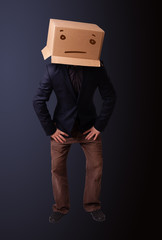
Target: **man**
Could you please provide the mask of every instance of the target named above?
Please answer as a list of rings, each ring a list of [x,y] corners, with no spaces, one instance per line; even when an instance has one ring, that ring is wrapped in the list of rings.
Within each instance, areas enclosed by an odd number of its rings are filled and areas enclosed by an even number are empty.
[[[77,61],[77,65],[58,63],[54,63],[46,64],[46,69],[43,77],[36,94],[33,99],[33,106],[43,128],[47,136],[50,136],[51,144],[51,167],[53,194],[55,202],[52,207],[52,213],[49,219],[51,223],[58,221],[69,212],[70,208],[69,189],[67,176],[66,161],[72,143],[80,143],[86,158],[86,175],[83,202],[83,206],[85,211],[91,214],[92,218],[96,221],[104,221],[106,217],[101,208],[100,194],[103,162],[101,133],[105,128],[112,113],[115,103],[116,98],[115,91],[102,62],[100,67],[84,66],[81,58],[80,66]],[[57,103],[52,120],[47,107],[46,103],[49,99],[53,90],[57,98]],[[97,88],[98,88],[103,100],[102,108],[98,117],[96,111],[93,101],[94,94]],[[71,57],[67,60],[71,61]]]

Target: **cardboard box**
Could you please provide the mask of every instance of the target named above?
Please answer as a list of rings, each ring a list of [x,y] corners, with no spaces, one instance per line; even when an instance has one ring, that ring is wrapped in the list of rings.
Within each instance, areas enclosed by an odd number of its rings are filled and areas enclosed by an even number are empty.
[[[73,65],[87,66],[91,66],[100,67],[100,57],[104,38],[105,32],[99,26],[95,24],[79,22],[63,20],[55,19],[50,19],[49,24],[47,42],[45,47],[41,51],[43,55],[44,60],[51,56],[51,63],[55,63]]]

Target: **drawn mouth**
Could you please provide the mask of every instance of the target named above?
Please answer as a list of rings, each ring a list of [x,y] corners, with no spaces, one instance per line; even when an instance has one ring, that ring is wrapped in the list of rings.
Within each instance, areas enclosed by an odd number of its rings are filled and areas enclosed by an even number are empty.
[[[63,53],[85,53],[87,52],[81,51],[66,51]]]

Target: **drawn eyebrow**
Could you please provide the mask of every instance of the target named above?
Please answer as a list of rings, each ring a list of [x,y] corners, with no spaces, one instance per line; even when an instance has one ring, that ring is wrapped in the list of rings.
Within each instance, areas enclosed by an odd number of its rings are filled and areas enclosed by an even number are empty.
[[[60,30],[60,32],[64,31],[65,30]]]
[[[92,36],[96,37],[93,33]]]

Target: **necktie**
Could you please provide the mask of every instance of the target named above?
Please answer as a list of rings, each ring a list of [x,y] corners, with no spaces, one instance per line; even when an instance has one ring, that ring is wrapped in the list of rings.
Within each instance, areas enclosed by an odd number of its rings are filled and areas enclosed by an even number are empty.
[[[71,80],[71,82],[73,86],[73,88],[75,92],[76,96],[78,95],[81,87],[82,79],[82,68],[81,66],[77,66],[69,65],[68,68],[69,75]]]

